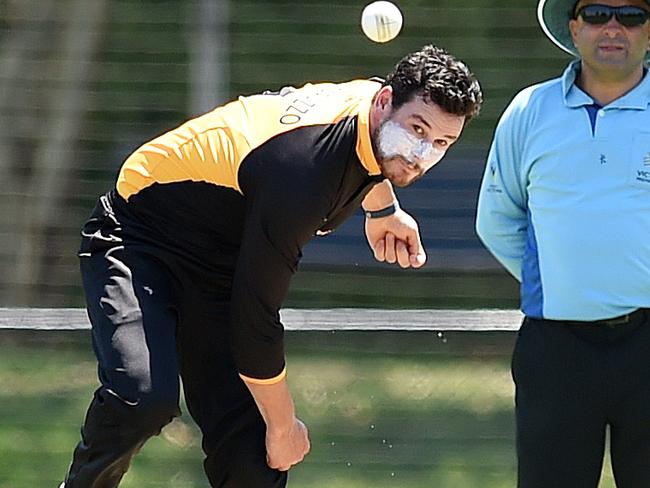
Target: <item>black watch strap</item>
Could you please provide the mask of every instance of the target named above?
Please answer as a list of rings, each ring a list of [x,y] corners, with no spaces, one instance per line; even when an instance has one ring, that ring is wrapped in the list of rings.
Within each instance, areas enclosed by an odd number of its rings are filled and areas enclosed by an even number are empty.
[[[397,201],[396,201],[389,206],[379,210],[369,211],[371,210],[364,210],[366,218],[375,219],[389,216],[397,212],[400,207]]]

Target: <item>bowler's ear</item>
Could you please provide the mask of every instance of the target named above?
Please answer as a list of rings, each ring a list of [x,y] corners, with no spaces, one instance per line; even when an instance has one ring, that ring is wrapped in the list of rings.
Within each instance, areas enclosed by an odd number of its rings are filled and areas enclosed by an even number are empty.
[[[382,87],[374,96],[370,111],[370,127],[371,131],[376,129],[379,125],[391,115],[392,109],[392,104],[393,92],[391,86],[387,85]]]
[[[574,44],[575,46],[577,34],[577,27],[578,21],[575,19],[571,19],[569,22],[569,28],[572,38]]]
[[[386,85],[381,88],[377,93],[375,100],[375,108],[379,111],[383,113],[390,112],[392,104],[393,91],[391,85]]]

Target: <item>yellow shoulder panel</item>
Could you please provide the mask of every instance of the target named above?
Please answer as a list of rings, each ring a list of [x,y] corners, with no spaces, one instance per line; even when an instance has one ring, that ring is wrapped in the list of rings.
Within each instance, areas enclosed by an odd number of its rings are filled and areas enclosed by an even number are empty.
[[[376,81],[356,80],[351,82],[336,84],[332,83],[308,84],[300,88],[284,88],[278,92],[243,97],[187,122],[179,127],[141,146],[123,164],[117,182],[118,193],[126,199],[155,183],[170,183],[184,181],[206,182],[234,189],[241,193],[237,177],[240,164],[249,152],[275,136],[304,126],[335,123],[344,118],[359,115],[359,134],[357,144],[357,153],[370,174],[378,174],[379,170],[371,148],[367,122],[371,99],[380,86]]]

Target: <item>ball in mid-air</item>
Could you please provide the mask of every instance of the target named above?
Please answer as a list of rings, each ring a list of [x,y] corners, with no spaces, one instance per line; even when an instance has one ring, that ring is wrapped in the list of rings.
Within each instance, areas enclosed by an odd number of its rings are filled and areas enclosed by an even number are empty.
[[[361,21],[361,26],[364,34],[374,42],[382,43],[387,42],[395,38],[399,33],[401,29],[403,21],[402,15],[398,7],[389,1],[376,1],[367,5],[362,12]]]

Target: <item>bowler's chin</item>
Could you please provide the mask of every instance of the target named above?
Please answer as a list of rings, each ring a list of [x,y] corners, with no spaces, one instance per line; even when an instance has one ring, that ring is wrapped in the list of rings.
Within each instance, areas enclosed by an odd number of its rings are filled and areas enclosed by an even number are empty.
[[[394,187],[404,188],[409,186],[419,178],[419,176],[412,177],[408,178],[392,176],[388,176],[384,175],[391,183]]]
[[[378,161],[378,162],[384,177],[390,181],[392,185],[402,188],[410,185],[423,175],[418,172],[410,171],[406,162],[401,158],[394,157]]]

